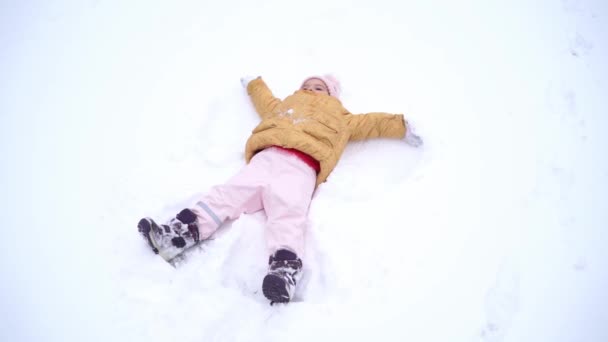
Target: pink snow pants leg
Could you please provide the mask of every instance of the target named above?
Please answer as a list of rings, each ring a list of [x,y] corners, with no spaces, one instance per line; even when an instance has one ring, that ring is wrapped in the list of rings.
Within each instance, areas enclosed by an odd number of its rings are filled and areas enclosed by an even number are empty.
[[[287,248],[293,251],[299,256],[303,254],[305,233],[308,211],[316,183],[316,172],[300,159],[286,151],[271,147],[256,154],[249,163],[236,175],[225,184],[213,187],[192,209],[198,216],[198,221],[201,240],[206,239],[216,231],[225,220],[238,218],[242,213],[251,213],[264,209],[267,216],[266,239],[268,249],[270,254],[281,248]]]

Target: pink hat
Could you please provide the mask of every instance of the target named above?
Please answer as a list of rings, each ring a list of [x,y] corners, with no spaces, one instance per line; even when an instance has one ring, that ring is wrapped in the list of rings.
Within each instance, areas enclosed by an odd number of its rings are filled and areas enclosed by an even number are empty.
[[[338,99],[341,93],[341,88],[340,83],[335,77],[330,74],[327,74],[323,76],[312,76],[305,79],[302,83],[302,85],[311,79],[319,79],[324,82],[328,89],[331,96],[337,97]]]

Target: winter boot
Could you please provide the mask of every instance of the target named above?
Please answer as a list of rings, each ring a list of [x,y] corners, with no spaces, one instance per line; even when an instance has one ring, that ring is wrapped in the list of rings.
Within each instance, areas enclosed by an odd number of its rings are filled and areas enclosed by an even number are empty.
[[[270,256],[269,261],[269,270],[263,281],[262,289],[265,296],[271,301],[271,305],[275,303],[287,303],[292,299],[295,291],[297,281],[301,278],[302,261],[296,254],[289,250],[285,249],[280,249]]]
[[[167,223],[169,224],[159,225],[150,218],[144,218],[139,221],[138,226],[138,230],[155,253],[161,255],[165,260],[170,261],[185,250],[193,246],[199,242],[199,230],[196,221],[197,215],[189,209],[184,209]]]

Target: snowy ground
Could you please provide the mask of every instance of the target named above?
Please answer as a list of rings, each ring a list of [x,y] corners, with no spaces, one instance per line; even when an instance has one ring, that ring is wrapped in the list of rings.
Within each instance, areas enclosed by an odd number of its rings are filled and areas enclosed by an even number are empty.
[[[606,158],[608,115],[608,5],[603,1],[327,1],[193,1],[183,2],[101,1],[0,2],[0,132],[2,212],[0,341],[486,341],[608,341],[608,261],[607,244],[608,162]],[[404,112],[427,142],[419,151],[398,141],[382,140],[351,144],[330,179],[318,189],[311,208],[305,281],[294,304],[270,307],[259,290],[267,258],[262,237],[264,214],[246,215],[227,226],[178,270],[153,255],[135,232],[139,217],[150,215],[162,220],[191,203],[210,186],[224,181],[243,166],[243,145],[258,120],[238,79],[244,75],[262,75],[279,98],[294,92],[305,76],[331,71],[342,80],[344,105],[356,114],[371,111]]]

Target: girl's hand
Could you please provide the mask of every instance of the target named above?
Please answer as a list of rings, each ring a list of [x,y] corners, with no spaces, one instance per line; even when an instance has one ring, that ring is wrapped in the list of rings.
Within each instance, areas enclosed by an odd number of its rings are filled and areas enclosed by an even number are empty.
[[[248,84],[253,80],[259,77],[260,76],[256,77],[249,76],[245,76],[240,79],[241,81],[241,83],[244,88],[247,88]]]
[[[408,122],[406,120],[406,133],[404,138],[403,139],[407,144],[411,146],[416,148],[422,146],[423,142],[422,138],[414,133],[414,129],[412,125]]]

